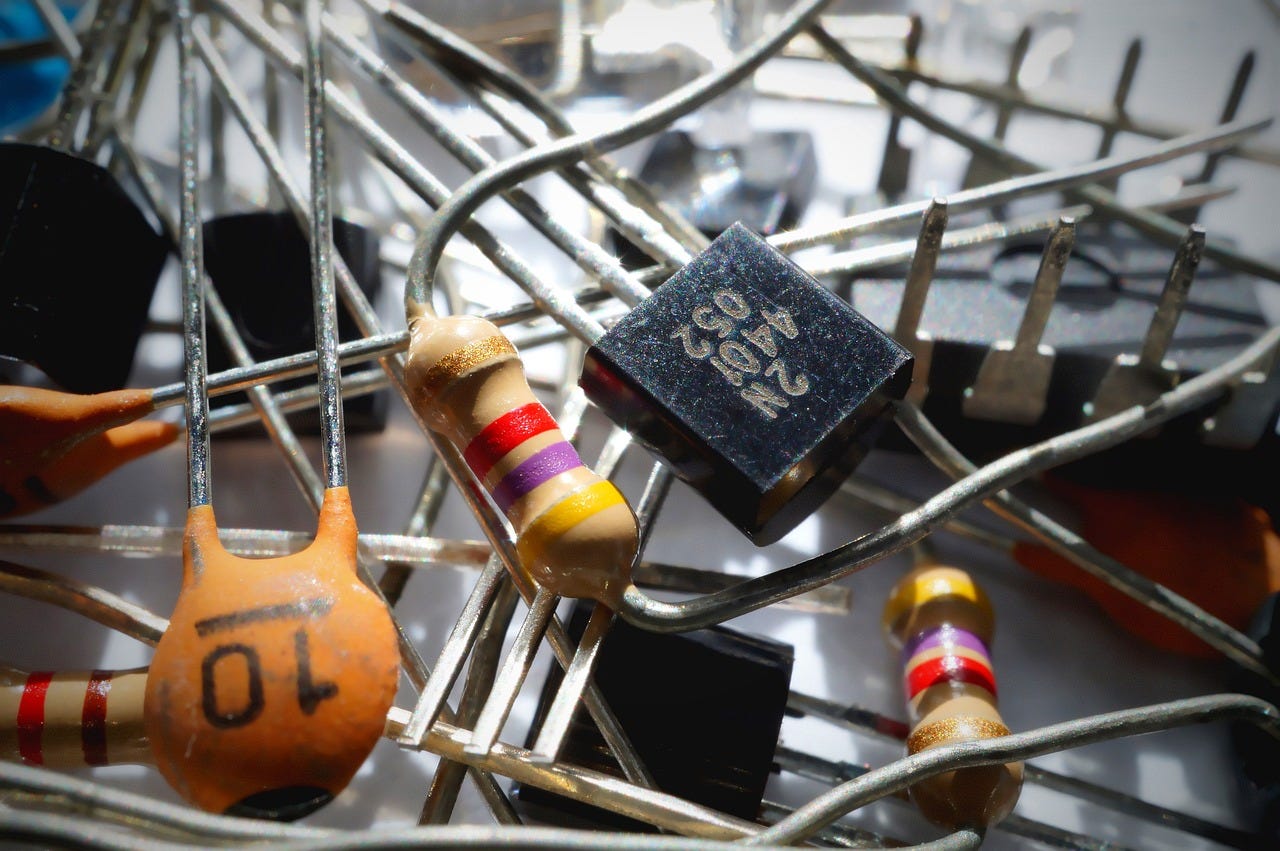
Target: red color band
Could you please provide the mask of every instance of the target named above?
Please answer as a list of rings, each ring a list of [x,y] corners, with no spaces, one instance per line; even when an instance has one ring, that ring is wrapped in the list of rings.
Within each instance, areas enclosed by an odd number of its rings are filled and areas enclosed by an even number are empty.
[[[464,459],[477,478],[483,480],[493,467],[509,452],[531,437],[557,428],[555,421],[540,403],[532,402],[508,412],[490,423],[470,442],[464,453]]]
[[[967,656],[948,655],[926,661],[909,670],[906,676],[906,688],[909,698],[913,698],[925,689],[943,682],[958,682],[978,685],[996,696],[996,684],[994,674],[988,666]]]
[[[94,671],[87,685],[82,712],[82,748],[86,765],[108,765],[106,731],[107,701],[111,685],[111,671]]]
[[[37,765],[43,764],[42,747],[42,736],[45,720],[44,706],[48,687],[53,676],[53,672],[33,672],[28,676],[19,705],[17,717],[17,735],[20,755],[25,762]]]

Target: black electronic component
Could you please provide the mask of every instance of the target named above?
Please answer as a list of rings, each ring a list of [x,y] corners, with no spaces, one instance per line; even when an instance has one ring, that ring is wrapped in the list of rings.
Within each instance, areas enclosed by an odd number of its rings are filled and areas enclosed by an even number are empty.
[[[794,652],[789,645],[719,627],[681,634],[651,634],[619,620],[604,641],[593,677],[660,790],[746,820],[756,820],[773,759],[789,691]],[[549,823],[653,831],[647,825],[525,784],[516,788],[517,807],[530,816]],[[621,772],[588,714],[579,705],[561,754],[562,761],[621,777]],[[554,665],[543,689],[528,742],[534,743],[563,675]],[[572,637],[581,639],[591,608],[578,602],[568,628]]]
[[[759,545],[771,543],[792,529],[837,488],[869,448],[890,400],[903,397],[911,378],[912,355],[761,238],[739,224],[732,227],[605,334],[587,353],[581,384],[590,399],[652,451],[667,459],[679,477],[703,493],[716,509]]]
[[[204,227],[205,267],[253,359],[260,361],[290,355],[313,348],[315,337],[308,241],[291,214],[284,212],[257,212],[224,216],[209,220]],[[375,300],[382,285],[378,235],[370,229],[335,218],[333,232],[334,244],[369,300]],[[385,426],[388,406],[385,392],[343,400],[345,426],[348,432],[380,432]],[[209,371],[220,371],[235,366],[219,335],[211,335],[208,347]],[[289,415],[292,427],[311,433],[318,432],[319,422],[315,408]],[[343,342],[360,338],[360,332],[345,306],[339,305],[339,339]],[[212,398],[213,407],[243,401],[243,394],[231,394]],[[304,377],[279,384],[281,390],[309,383]]]
[[[0,355],[32,363],[64,389],[78,393],[95,393],[121,388],[126,383],[168,247],[112,175],[95,163],[49,147],[10,143],[0,145]]]
[[[942,256],[918,329],[930,339],[933,353],[928,376],[923,411],[967,456],[983,461],[1087,423],[1087,408],[1118,354],[1137,352],[1160,296],[1171,253],[1111,230],[1087,229],[1080,233],[1042,340],[1056,351],[1042,417],[1032,424],[973,419],[964,415],[965,391],[972,385],[992,344],[1011,334],[1024,312],[1041,245],[1018,241],[1001,249]],[[1280,449],[1275,426],[1280,404],[1280,380],[1242,386],[1210,407],[1173,420],[1146,439],[1094,455],[1063,469],[1063,474],[1095,485],[1140,481],[1151,488],[1234,493],[1274,513],[1280,509],[1270,471]],[[1177,364],[1181,381],[1217,365],[1256,339],[1266,326],[1253,283],[1226,273],[1207,260],[1201,267],[1177,326],[1168,357]],[[853,287],[851,303],[874,322],[892,328],[904,287],[889,269],[880,278],[858,280]],[[889,441],[889,448],[907,448],[905,442]]]
[[[1280,742],[1257,726],[1244,722],[1234,722],[1231,731],[1243,778],[1261,798],[1259,836],[1280,842]],[[1280,675],[1280,594],[1272,594],[1264,602],[1255,616],[1247,634],[1261,646],[1264,661],[1274,674]],[[1232,690],[1253,694],[1273,704],[1280,704],[1280,689],[1256,674],[1242,670],[1236,670],[1231,683]]]

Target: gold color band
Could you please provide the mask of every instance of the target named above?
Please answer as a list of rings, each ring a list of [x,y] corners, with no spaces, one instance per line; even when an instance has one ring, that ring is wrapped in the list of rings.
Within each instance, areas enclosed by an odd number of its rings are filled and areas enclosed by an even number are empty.
[[[499,334],[470,343],[447,354],[425,372],[419,384],[419,392],[429,397],[434,397],[446,389],[453,382],[490,361],[496,362],[517,357],[517,351],[506,337]]]
[[[907,741],[908,754],[912,755],[939,744],[995,738],[1010,735],[1011,731],[1004,724],[975,716],[961,716],[939,720],[922,726],[913,731]]]

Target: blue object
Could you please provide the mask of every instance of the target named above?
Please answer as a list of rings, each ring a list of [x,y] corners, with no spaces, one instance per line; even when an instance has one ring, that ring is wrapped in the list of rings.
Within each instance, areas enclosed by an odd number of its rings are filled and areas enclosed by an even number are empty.
[[[69,63],[60,56],[0,65],[0,134],[13,132],[45,110],[58,96],[69,74]],[[0,0],[0,43],[18,43],[46,38],[49,33],[33,4],[26,0]],[[77,7],[64,5],[58,8],[69,21],[77,11]]]

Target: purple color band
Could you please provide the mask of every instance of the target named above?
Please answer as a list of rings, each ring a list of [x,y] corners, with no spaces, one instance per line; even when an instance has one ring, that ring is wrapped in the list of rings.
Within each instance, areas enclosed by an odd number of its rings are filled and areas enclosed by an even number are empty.
[[[493,490],[493,499],[504,513],[519,499],[537,487],[555,476],[583,465],[574,448],[565,440],[546,447],[529,458],[505,475]]]
[[[982,654],[985,658],[990,659],[990,653],[984,642],[977,635],[951,624],[945,624],[940,627],[923,631],[915,635],[905,643],[902,653],[903,665],[918,653],[931,648],[950,646],[961,646]]]

